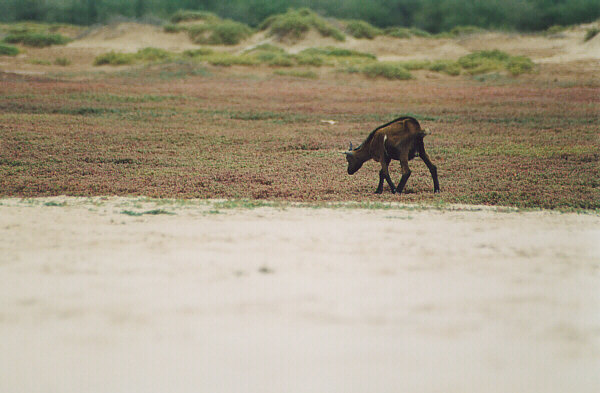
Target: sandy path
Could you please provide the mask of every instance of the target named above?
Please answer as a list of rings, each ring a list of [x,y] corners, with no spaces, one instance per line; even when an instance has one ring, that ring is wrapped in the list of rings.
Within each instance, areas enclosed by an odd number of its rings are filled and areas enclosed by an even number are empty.
[[[502,213],[489,210],[464,211],[265,208],[208,213],[213,207],[201,204],[160,206],[177,214],[134,217],[120,213],[124,209],[144,211],[156,206],[119,198],[92,203],[69,198],[65,207],[51,207],[37,201],[0,200],[0,392],[556,392],[597,392],[600,387],[600,216],[544,212]]]

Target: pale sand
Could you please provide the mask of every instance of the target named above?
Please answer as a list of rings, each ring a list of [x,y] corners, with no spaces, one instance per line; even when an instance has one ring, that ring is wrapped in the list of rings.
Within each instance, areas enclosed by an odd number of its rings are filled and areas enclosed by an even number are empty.
[[[32,201],[0,200],[0,392],[128,392],[534,392],[598,392],[600,388],[600,216],[593,214],[563,214],[555,212],[515,212],[395,209],[391,210],[265,208],[209,213],[210,203],[194,202],[186,206],[168,204],[159,207],[177,214],[133,217],[121,213],[124,209],[142,211],[155,208],[154,202],[138,203],[124,198],[94,199],[57,198]],[[43,202],[64,200],[66,207],[45,206]]]

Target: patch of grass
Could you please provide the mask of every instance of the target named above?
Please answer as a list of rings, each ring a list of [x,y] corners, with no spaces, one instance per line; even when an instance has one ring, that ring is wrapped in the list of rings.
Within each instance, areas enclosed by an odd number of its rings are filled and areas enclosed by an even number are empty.
[[[347,33],[356,38],[360,38],[373,39],[378,35],[382,34],[382,30],[373,26],[367,22],[362,20],[350,20],[346,22],[345,29]]]
[[[438,60],[429,64],[427,68],[431,71],[440,72],[444,73],[448,75],[455,76],[460,75],[461,71],[461,67],[456,61],[446,60]]]
[[[200,48],[198,49],[190,50],[186,50],[182,53],[184,57],[190,57],[190,58],[210,55],[214,53],[214,50],[209,48]]]
[[[384,35],[396,38],[405,38],[403,39],[414,37],[412,36],[419,37],[431,37],[431,34],[423,30],[416,28],[394,27],[389,27],[383,30]]]
[[[65,57],[59,57],[54,60],[54,64],[56,65],[63,66],[67,66],[71,64],[71,60]]]
[[[527,72],[533,71],[533,63],[529,58],[522,56],[512,56],[504,52],[497,50],[485,50],[474,52],[458,59],[458,63],[465,71],[472,75],[476,75],[496,71],[508,70],[514,76]]]
[[[391,62],[375,62],[377,63],[368,64],[364,66],[360,69],[360,72],[367,76],[372,78],[381,77],[386,79],[401,80],[405,80],[412,79],[412,76],[408,70],[399,63]]]
[[[138,212],[129,210],[125,210],[121,211],[121,214],[123,214],[131,216],[154,215],[159,215],[163,214],[168,215],[174,215],[177,213],[172,212],[162,209],[152,209],[154,210],[150,210],[142,212]]]
[[[66,206],[66,202],[60,202],[51,201],[44,203],[44,206],[55,207],[62,207]]]
[[[506,68],[513,76],[517,76],[521,74],[526,73],[532,72],[534,68],[534,64],[532,60],[527,57],[523,56],[512,56],[506,64]]]
[[[2,43],[0,43],[0,56],[15,56],[19,54],[19,49],[15,46]]]
[[[4,37],[4,42],[13,44],[18,43],[26,46],[35,47],[45,47],[55,45],[63,45],[69,42],[71,40],[66,37],[60,34],[53,34],[33,32],[25,32],[21,33],[13,33],[8,35]]]
[[[149,47],[138,50],[136,53],[122,53],[111,51],[107,53],[97,56],[94,61],[94,65],[125,65],[132,64],[136,62],[160,62],[173,59],[177,56],[171,52],[162,49]]]
[[[274,72],[276,75],[294,77],[312,79],[317,79],[318,75],[314,72],[309,70],[278,70]]]
[[[189,11],[185,11],[186,21],[201,20],[202,23],[186,25],[168,25],[164,27],[164,31],[170,33],[185,31],[195,43],[203,45],[235,45],[252,35],[254,31],[249,26],[242,23],[227,19],[223,20],[213,14],[203,12]],[[178,15],[174,20],[179,20],[182,15]]]
[[[302,9],[291,9],[284,14],[273,15],[264,20],[259,27],[260,30],[267,30],[269,35],[275,36],[279,39],[285,39],[295,41],[303,38],[308,31],[312,28],[319,32],[319,34],[325,37],[331,37],[339,41],[345,41],[345,36],[341,31],[333,26],[324,19],[309,9],[304,8]]]
[[[584,38],[584,42],[586,42],[592,39],[597,35],[600,33],[600,28],[596,27],[594,27],[587,30]]]
[[[134,54],[126,53],[122,53],[111,51],[110,52],[103,54],[97,56],[94,60],[94,66],[107,65],[114,65],[112,66],[121,65],[126,65],[134,63],[135,58]]]

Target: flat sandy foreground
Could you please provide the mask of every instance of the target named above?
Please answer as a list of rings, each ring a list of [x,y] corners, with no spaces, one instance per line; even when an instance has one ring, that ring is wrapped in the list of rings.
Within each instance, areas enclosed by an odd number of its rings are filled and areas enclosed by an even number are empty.
[[[30,200],[0,199],[0,392],[275,392],[598,392],[600,388],[600,216],[594,213],[516,212],[477,207],[428,209],[400,205],[390,209],[263,207],[252,209],[224,208],[216,202],[202,201],[164,203],[122,198],[58,198]],[[175,214],[131,216],[123,211],[147,212],[158,208]]]

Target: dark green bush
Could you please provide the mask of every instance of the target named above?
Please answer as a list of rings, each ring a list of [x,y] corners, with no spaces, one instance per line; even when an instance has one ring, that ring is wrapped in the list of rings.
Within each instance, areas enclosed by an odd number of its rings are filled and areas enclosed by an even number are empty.
[[[373,26],[367,22],[360,20],[351,20],[346,23],[345,29],[347,33],[356,38],[362,38],[373,39],[382,33],[382,30],[377,28]]]
[[[400,64],[392,62],[376,62],[365,65],[359,70],[367,76],[373,78],[378,77],[382,77],[388,79],[405,80],[412,79],[412,76],[409,71]]]
[[[290,9],[287,13],[283,14],[274,15],[264,20],[259,27],[260,30],[267,30],[270,35],[274,35],[280,39],[286,39],[297,40],[303,38],[306,33],[312,28],[316,29],[322,36],[331,37],[339,41],[345,40],[344,34],[338,29],[334,27],[314,12],[306,8],[297,10]]]

